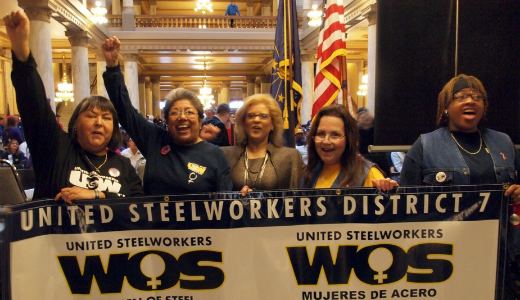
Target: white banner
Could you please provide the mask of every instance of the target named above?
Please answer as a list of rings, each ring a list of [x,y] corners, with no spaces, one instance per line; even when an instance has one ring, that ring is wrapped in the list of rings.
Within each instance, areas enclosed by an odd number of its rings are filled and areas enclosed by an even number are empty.
[[[308,196],[317,206],[311,210],[311,223],[283,221],[292,213],[286,208],[296,197],[280,198],[274,210],[280,215],[269,218],[266,210],[257,215],[266,220],[248,226],[244,218],[250,221],[254,214],[244,213],[240,223],[232,223],[226,228],[196,225],[192,230],[185,226],[197,222],[185,220],[184,228],[175,230],[162,228],[180,225],[179,216],[190,217],[178,211],[148,209],[128,216],[150,221],[156,229],[136,230],[135,225],[123,230],[113,224],[123,211],[132,212],[131,205],[108,201],[102,203],[108,207],[90,214],[86,204],[76,222],[87,229],[82,233],[68,232],[62,228],[70,225],[71,220],[61,219],[62,225],[51,226],[53,231],[13,240],[10,244],[10,259],[11,299],[27,299],[58,300],[64,299],[149,300],[271,299],[331,300],[336,299],[458,299],[487,300],[496,298],[497,268],[500,249],[500,218],[490,218],[490,211],[501,212],[496,197],[503,192],[477,191],[429,193],[428,202],[422,208],[415,202],[415,212],[406,202],[414,204],[413,199],[424,199],[421,193],[399,199],[402,208],[391,209],[392,200],[386,195],[385,213],[410,217],[391,222],[362,204],[373,201],[375,195],[353,195],[357,202],[356,214],[369,222],[337,222],[322,224],[318,215],[321,196],[326,213],[320,217],[329,218],[332,210],[343,217],[349,211],[345,206],[345,196],[315,195]],[[14,215],[25,233],[40,229],[57,220],[47,207],[25,209]],[[250,212],[256,204],[250,199],[241,199],[245,212]],[[292,214],[305,214],[304,206],[294,206]],[[443,200],[437,202],[441,212],[434,210],[439,194]],[[114,231],[100,230],[111,223]],[[257,199],[261,205],[273,198]],[[191,207],[186,201],[185,208]]]

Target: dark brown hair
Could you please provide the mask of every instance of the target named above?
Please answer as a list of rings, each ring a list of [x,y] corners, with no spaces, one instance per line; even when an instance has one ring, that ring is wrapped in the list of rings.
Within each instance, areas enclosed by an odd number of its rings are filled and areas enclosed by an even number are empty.
[[[484,119],[487,109],[488,105],[487,92],[484,86],[481,81],[477,78],[473,76],[464,74],[459,74],[448,81],[444,86],[440,92],[438,96],[438,100],[436,122],[439,127],[444,127],[448,125],[449,119],[446,111],[453,100],[454,92],[454,87],[458,80],[463,80],[467,82],[468,87],[477,90],[484,95]]]
[[[311,178],[311,173],[321,161],[316,149],[314,138],[317,132],[322,117],[327,116],[337,117],[343,121],[344,127],[346,145],[340,161],[345,175],[340,184],[341,187],[346,187],[358,178],[363,172],[363,158],[358,154],[359,134],[356,120],[351,116],[343,106],[339,105],[330,105],[321,109],[314,118],[312,123],[307,142],[308,154],[308,165],[305,177],[305,183],[309,185]]]
[[[119,124],[116,111],[112,103],[106,98],[102,96],[91,96],[83,99],[76,107],[69,121],[68,128],[68,133],[73,140],[77,142],[77,128],[76,123],[79,116],[82,112],[93,110],[95,107],[102,111],[109,111],[112,115],[113,125],[113,129],[111,138],[107,146],[109,149],[113,150],[117,149],[120,145],[122,137],[119,128]]]

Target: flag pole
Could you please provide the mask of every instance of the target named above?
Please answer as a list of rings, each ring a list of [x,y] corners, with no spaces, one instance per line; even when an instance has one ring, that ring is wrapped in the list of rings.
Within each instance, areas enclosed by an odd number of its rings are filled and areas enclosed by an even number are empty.
[[[287,14],[288,32],[288,47],[290,50],[288,58],[289,58],[289,64],[290,68],[289,73],[289,97],[290,101],[289,103],[290,107],[289,114],[290,112],[289,119],[289,123],[288,144],[287,146],[291,147],[295,147],[294,133],[295,125],[294,112],[295,106],[294,99],[293,80],[294,80],[293,71],[294,60],[293,53],[293,47],[292,45],[293,41],[292,30],[291,26],[297,26],[297,24],[292,24],[292,14],[294,13],[292,10],[293,7],[292,2],[295,0],[287,0],[288,4]]]
[[[341,78],[340,80],[341,84],[342,96],[342,101],[343,105],[350,114],[354,117],[356,116],[358,107],[357,103],[355,103],[349,93],[348,79],[347,74],[347,63],[346,56],[339,56],[339,63],[341,71],[340,74]],[[346,34],[345,32],[344,40],[346,40]]]
[[[289,127],[289,112],[287,98],[287,82],[288,64],[284,62],[284,83],[283,81],[284,87],[283,98],[284,104],[283,102],[284,107],[283,111],[284,127],[285,129],[285,126]],[[283,36],[284,42],[283,41],[284,48],[284,59],[287,59],[288,52],[287,29],[287,0],[282,0],[283,4],[283,30],[284,38]]]

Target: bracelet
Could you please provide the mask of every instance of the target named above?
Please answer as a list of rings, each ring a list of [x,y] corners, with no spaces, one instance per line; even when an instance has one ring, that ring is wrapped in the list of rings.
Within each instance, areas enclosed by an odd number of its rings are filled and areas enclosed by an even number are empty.
[[[98,190],[94,190],[95,194],[95,199],[99,199],[99,191]]]

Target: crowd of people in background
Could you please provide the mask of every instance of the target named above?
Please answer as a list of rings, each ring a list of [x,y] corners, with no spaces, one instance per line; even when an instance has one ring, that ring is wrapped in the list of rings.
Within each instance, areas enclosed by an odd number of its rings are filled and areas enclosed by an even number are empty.
[[[414,144],[410,153],[371,153],[368,148],[374,141],[374,117],[368,109],[360,108],[351,115],[342,105],[325,106],[310,123],[295,128],[296,148],[284,148],[282,139],[283,123],[282,114],[275,100],[268,95],[256,94],[247,98],[241,108],[233,111],[226,103],[205,109],[194,93],[183,88],[172,90],[166,97],[166,103],[161,116],[145,117],[133,109],[119,64],[121,41],[116,37],[111,37],[101,46],[108,66],[103,78],[110,100],[98,99],[76,114],[88,112],[98,115],[107,111],[111,121],[118,120],[122,127],[124,143],[108,150],[129,158],[129,165],[143,182],[143,191],[147,194],[169,194],[210,192],[236,190],[245,193],[258,189],[321,188],[366,186],[387,190],[397,187],[399,183],[419,185],[428,183],[434,185],[446,182],[460,182],[451,178],[467,178],[447,170],[443,171],[430,161],[429,152],[431,147],[425,141],[427,134]],[[504,163],[518,160],[505,137],[479,126],[487,108],[487,95],[483,84],[472,76],[460,75],[448,82],[439,95],[439,126],[444,129],[443,142],[450,143],[452,150],[459,150],[464,160],[451,161],[462,171],[471,171],[470,179],[459,181],[465,183],[481,183],[514,182],[515,164],[509,165]],[[34,117],[57,118],[52,112],[48,111],[49,116],[37,116],[26,112],[26,98],[39,98],[38,90],[27,95],[27,83],[39,86],[39,75],[31,69],[33,65],[27,37],[19,33],[28,30],[28,20],[23,12],[15,12],[4,19],[13,47],[14,73],[32,79],[18,83],[13,76],[20,113],[34,126]],[[33,141],[41,127],[28,128],[28,143],[24,143],[24,132],[17,118],[8,116],[2,129],[4,147],[1,156],[21,168],[28,166],[28,162],[41,151],[30,154],[28,149],[38,145]],[[76,151],[88,158],[95,172],[101,173],[108,159],[106,149],[94,149],[89,143],[97,139],[101,133],[96,129],[80,131],[81,123],[69,125],[69,136],[77,147]],[[515,199],[520,198],[520,190],[514,189],[507,192]],[[118,122],[113,122],[113,134],[119,132]],[[501,149],[502,156],[497,156],[490,148]],[[109,138],[100,145],[108,148]],[[100,120],[100,128],[104,127],[105,120]],[[493,145],[497,139],[500,146]],[[48,144],[55,141],[44,140]]]
[[[29,48],[29,20],[23,11],[12,13],[4,18],[13,53],[13,70],[12,77],[17,103],[24,127],[17,116],[0,117],[0,129],[3,147],[0,151],[0,158],[8,160],[18,168],[34,167],[35,176],[35,198],[52,198],[69,203],[76,200],[156,195],[237,191],[244,195],[256,190],[311,188],[375,187],[386,192],[400,185],[428,185],[509,184],[505,194],[515,203],[520,203],[520,185],[516,184],[520,161],[510,137],[481,125],[489,105],[486,89],[478,78],[461,74],[448,81],[438,95],[437,130],[420,136],[407,154],[401,152],[374,154],[367,149],[374,139],[373,115],[365,108],[360,108],[353,116],[342,105],[329,105],[319,111],[309,126],[295,128],[296,148],[283,147],[283,117],[277,102],[268,94],[256,94],[248,97],[237,111],[232,111],[227,104],[221,104],[215,109],[204,109],[196,94],[182,87],[168,92],[162,115],[151,121],[133,109],[120,66],[120,42],[117,37],[108,38],[101,47],[108,67],[102,77],[109,97],[90,96],[82,100],[75,108],[66,131],[62,128],[45,95],[44,86]],[[240,14],[230,5],[227,14],[232,16]]]

